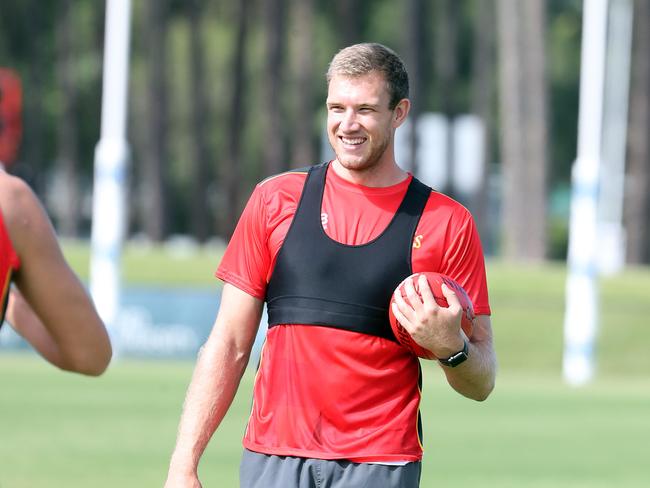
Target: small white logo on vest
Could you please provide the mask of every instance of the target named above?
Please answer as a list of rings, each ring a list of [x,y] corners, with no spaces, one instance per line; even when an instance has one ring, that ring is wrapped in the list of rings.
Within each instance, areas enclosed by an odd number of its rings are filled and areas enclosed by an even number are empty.
[[[327,230],[328,224],[328,214],[324,212],[322,213],[321,214],[321,222],[323,229]]]

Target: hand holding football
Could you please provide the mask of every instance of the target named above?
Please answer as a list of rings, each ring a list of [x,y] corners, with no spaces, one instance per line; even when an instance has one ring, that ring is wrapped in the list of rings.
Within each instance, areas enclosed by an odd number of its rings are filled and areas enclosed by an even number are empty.
[[[433,272],[422,272],[413,274],[404,280],[396,289],[391,300],[389,311],[389,318],[391,327],[395,336],[399,342],[414,354],[425,359],[436,359],[435,355],[427,349],[419,345],[412,337],[409,333],[398,321],[394,315],[392,308],[395,301],[395,294],[399,292],[404,300],[409,303],[404,286],[407,280],[412,279],[415,287],[415,291],[421,296],[418,283],[418,279],[420,275],[424,275],[427,279],[430,288],[438,305],[442,307],[448,307],[449,305],[442,291],[441,287],[443,283],[455,293],[463,310],[461,318],[461,327],[467,338],[471,338],[473,327],[473,322],[474,316],[473,305],[469,297],[465,291],[457,282],[445,275]]]

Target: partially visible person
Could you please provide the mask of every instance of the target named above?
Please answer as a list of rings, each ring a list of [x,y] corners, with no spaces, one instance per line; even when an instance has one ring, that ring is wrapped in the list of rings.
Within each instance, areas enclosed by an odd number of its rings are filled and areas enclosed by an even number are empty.
[[[5,320],[48,361],[61,369],[97,377],[106,370],[112,355],[112,349],[107,331],[83,285],[67,263],[62,253],[49,218],[36,196],[24,181],[6,173],[0,164],[0,325]]]

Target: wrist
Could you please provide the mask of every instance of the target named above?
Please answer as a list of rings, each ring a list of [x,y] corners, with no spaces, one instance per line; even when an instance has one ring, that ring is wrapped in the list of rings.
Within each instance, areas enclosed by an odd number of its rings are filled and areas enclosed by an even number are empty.
[[[457,338],[455,338],[442,346],[432,351],[437,358],[447,358],[455,354],[460,351],[464,348],[466,343],[465,338],[459,335]]]
[[[195,476],[198,472],[198,463],[190,457],[185,456],[174,453],[171,459],[169,469],[170,472],[173,472],[178,475]]]
[[[439,357],[439,362],[444,366],[453,368],[461,364],[467,360],[469,356],[469,345],[467,340],[463,339],[463,343],[462,348],[453,353],[448,356]]]

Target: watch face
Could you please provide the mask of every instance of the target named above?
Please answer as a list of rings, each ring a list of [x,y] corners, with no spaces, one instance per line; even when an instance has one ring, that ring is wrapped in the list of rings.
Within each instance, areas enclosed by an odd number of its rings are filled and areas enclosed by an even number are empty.
[[[465,361],[468,357],[466,353],[463,351],[460,352],[448,359],[450,365],[452,366],[456,366],[460,364]]]
[[[451,367],[455,367],[462,363],[468,359],[468,345],[465,340],[464,345],[462,350],[454,354],[448,358],[439,360],[443,365]]]

